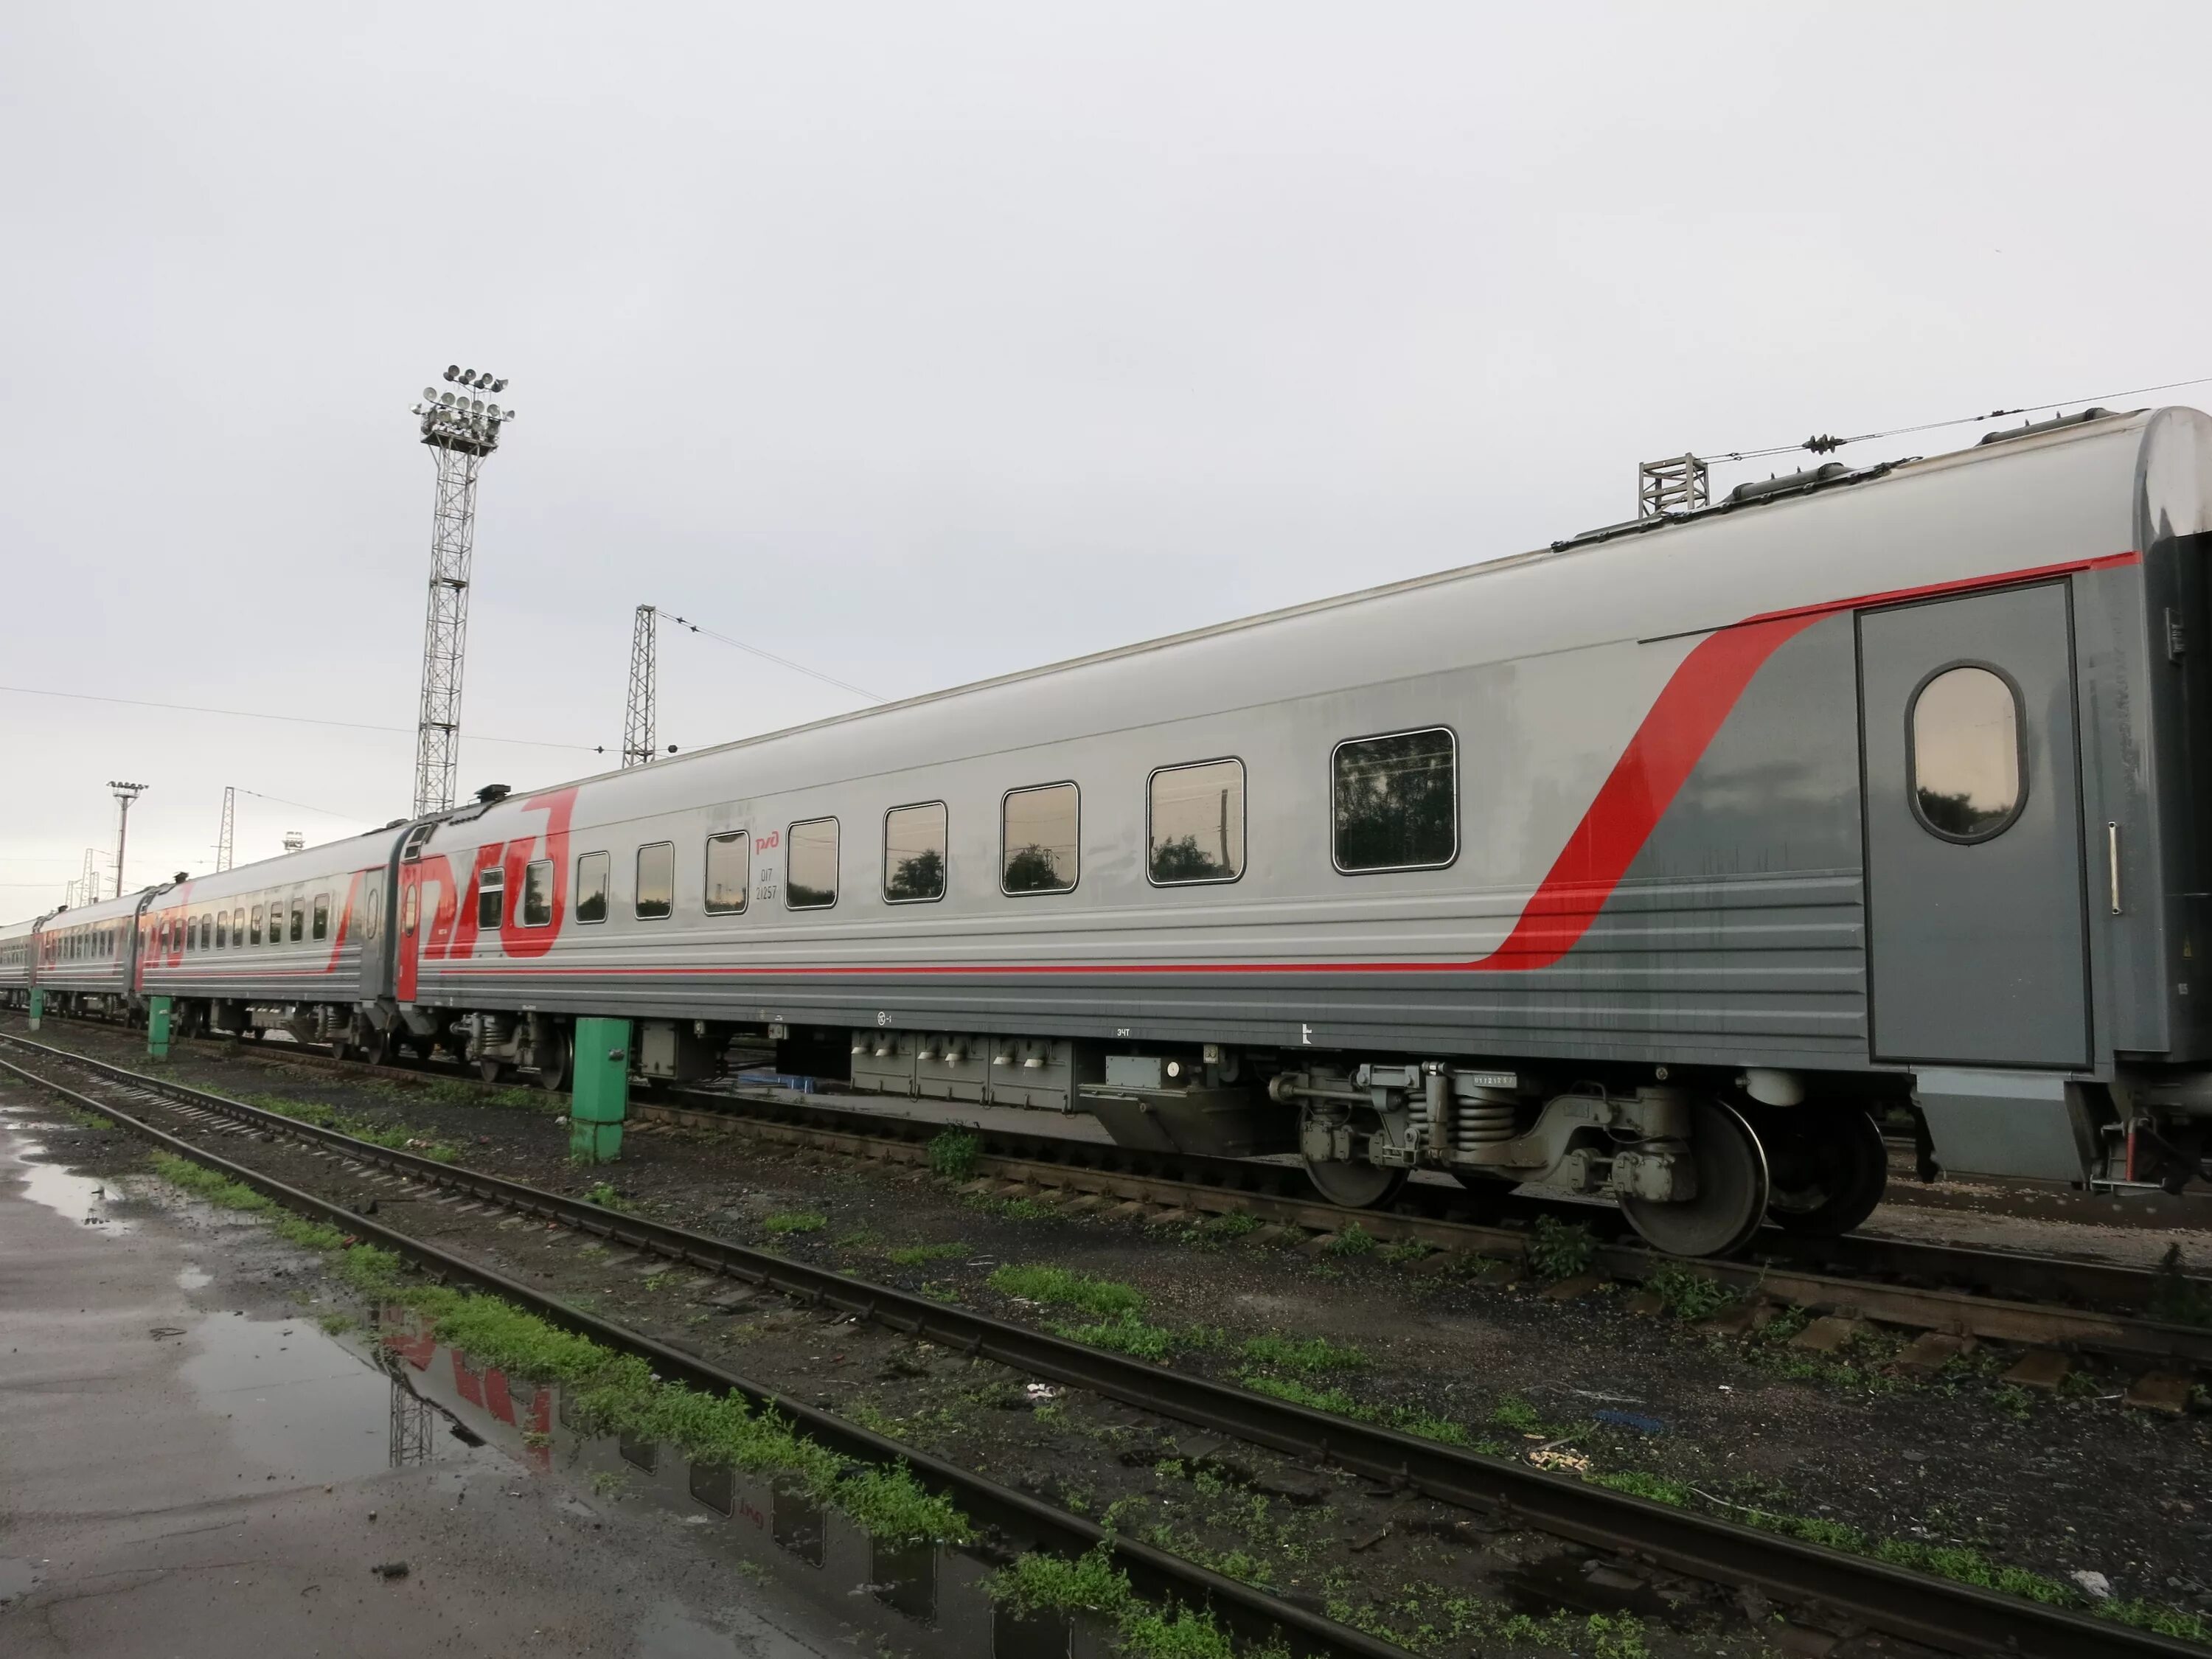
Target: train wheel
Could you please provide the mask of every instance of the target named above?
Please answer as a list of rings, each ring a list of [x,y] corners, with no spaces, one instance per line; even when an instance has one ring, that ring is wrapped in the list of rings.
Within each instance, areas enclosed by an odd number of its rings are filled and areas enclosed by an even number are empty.
[[[556,1036],[550,1064],[541,1063],[537,1069],[536,1080],[541,1088],[549,1092],[560,1092],[568,1086],[573,1056],[572,1036],[565,1030]]]
[[[1828,1111],[1796,1108],[1762,1114],[1759,1129],[1771,1165],[1772,1189],[1767,1213],[1776,1224],[1790,1231],[1818,1237],[1840,1237],[1862,1224],[1882,1200],[1887,1179],[1887,1151],[1878,1127],[1869,1115],[1858,1110]]]
[[[1410,1170],[1347,1161],[1319,1161],[1309,1158],[1304,1161],[1307,1173],[1322,1196],[1334,1205],[1353,1208],[1369,1208],[1385,1204],[1396,1197],[1409,1179]]]
[[[1680,1256],[1727,1255],[1740,1249],[1754,1236],[1765,1217],[1771,1188],[1765,1155],[1756,1135],[1740,1113],[1718,1101],[1699,1099],[1692,1104],[1692,1134],[1690,1148],[1697,1176],[1698,1196],[1687,1201],[1662,1202],[1626,1196],[1620,1200],[1621,1210],[1639,1236],[1656,1250]]]

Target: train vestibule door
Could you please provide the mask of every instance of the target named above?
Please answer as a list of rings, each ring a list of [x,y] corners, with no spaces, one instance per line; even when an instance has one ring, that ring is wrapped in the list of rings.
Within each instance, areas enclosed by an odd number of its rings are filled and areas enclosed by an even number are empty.
[[[2085,888],[2069,593],[2062,581],[1862,612],[1858,617],[1868,920],[1868,970],[1873,1054],[1882,1060],[2051,1067],[2086,1066],[2091,1055]]]

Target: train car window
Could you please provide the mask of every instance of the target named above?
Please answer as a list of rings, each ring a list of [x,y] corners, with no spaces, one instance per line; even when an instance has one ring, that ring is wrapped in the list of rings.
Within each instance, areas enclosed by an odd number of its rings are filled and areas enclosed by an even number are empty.
[[[365,880],[362,887],[363,935],[366,940],[374,941],[380,937],[382,910],[380,878],[372,877]]]
[[[886,813],[884,824],[884,894],[886,902],[898,903],[942,900],[947,889],[948,810],[942,801],[894,808]]]
[[[553,863],[550,860],[536,860],[526,865],[520,911],[520,924],[526,927],[544,927],[553,922]]]
[[[787,832],[786,896],[787,907],[793,909],[830,908],[836,902],[839,859],[839,823],[834,817],[791,823]]]
[[[1011,895],[1061,891],[1074,889],[1079,877],[1079,791],[1073,781],[1010,791],[1002,802],[1002,890]]]
[[[313,905],[312,938],[319,940],[327,938],[331,908],[331,896],[326,893],[314,896]]]
[[[401,921],[404,933],[411,935],[416,930],[417,917],[418,884],[410,883],[404,889]]]
[[[1235,881],[1243,872],[1245,858],[1245,773],[1242,761],[1232,758],[1159,769],[1148,781],[1148,878],[1155,886]]]
[[[264,906],[257,904],[252,907],[249,913],[249,941],[252,945],[258,946],[263,942]]]
[[[303,937],[305,917],[305,897],[293,898],[290,903],[289,934],[289,942],[300,942]]]
[[[1456,787],[1455,737],[1449,729],[1436,727],[1339,743],[1332,757],[1334,811],[1332,853],[1336,870],[1346,873],[1437,867],[1450,864],[1456,855]]]
[[[641,847],[637,853],[635,913],[639,919],[666,919],[672,915],[674,844],[665,842]]]
[[[705,849],[705,909],[710,914],[742,914],[745,908],[750,884],[750,836],[749,829],[709,836]]]
[[[477,877],[477,924],[480,931],[496,931],[502,921],[504,902],[504,872],[499,866],[491,866],[480,871]]]
[[[576,861],[574,920],[579,923],[602,923],[607,917],[610,856],[605,851],[580,854]]]
[[[232,912],[232,930],[234,948],[243,948],[246,944],[246,910],[241,906]]]
[[[1939,670],[1922,683],[1908,705],[1908,796],[1922,827],[1941,839],[1964,843],[1986,841],[2001,834],[2016,820],[2026,802],[2026,769],[2019,696],[2010,680],[1990,666],[1965,663]]]
[[[215,942],[216,949],[228,946],[228,912],[218,912],[216,918]]]

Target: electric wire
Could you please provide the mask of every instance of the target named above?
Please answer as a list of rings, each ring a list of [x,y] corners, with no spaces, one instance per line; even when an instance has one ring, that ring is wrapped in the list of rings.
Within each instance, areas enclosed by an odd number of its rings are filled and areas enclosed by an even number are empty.
[[[886,702],[887,697],[687,619],[665,606],[656,608],[660,616],[689,629],[874,702]]]
[[[1948,427],[1976,423],[2077,404],[2088,406],[2109,398],[2116,399],[2212,383],[2212,374],[2148,386],[2054,400],[1842,437],[1820,434],[1799,443],[1735,450],[1694,453],[1708,461],[1741,461],[1768,458],[1803,451],[1825,454],[1842,447],[1881,438],[1908,435]]]
[[[0,685],[0,693],[86,701],[235,718],[246,718],[329,727],[414,735],[418,728],[301,716],[261,711],[238,710],[47,689]],[[540,740],[512,738],[464,732],[463,740],[599,753],[605,753],[605,747]]]

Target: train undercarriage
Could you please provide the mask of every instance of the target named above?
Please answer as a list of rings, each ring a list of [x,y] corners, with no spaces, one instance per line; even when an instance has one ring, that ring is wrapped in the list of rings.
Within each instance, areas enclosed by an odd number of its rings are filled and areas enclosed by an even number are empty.
[[[1117,1144],[1150,1151],[1229,1158],[1297,1156],[1320,1195],[1348,1209],[1389,1206],[1418,1170],[1450,1176],[1485,1209],[1520,1187],[1613,1203],[1646,1243],[1678,1256],[1724,1255],[1743,1249],[1765,1223],[1822,1237],[1851,1231],[1881,1202],[1889,1171],[1887,1148],[1873,1114],[1893,1106],[1918,1123],[1922,1177],[1939,1173],[1923,1102],[1904,1073],[1803,1076],[1790,1072],[1619,1066],[1566,1072],[1201,1044],[1173,1048],[1060,1038],[647,1019],[638,1021],[629,1063],[642,1082],[695,1083],[726,1077],[815,1080],[857,1091],[1094,1115]],[[565,1015],[392,1006],[179,1000],[174,1015],[179,1034],[258,1037],[272,1029],[343,1055],[379,1060],[441,1054],[471,1066],[487,1082],[513,1079],[560,1091],[574,1075],[574,1022]],[[2068,1085],[2067,1097],[2081,1156],[2075,1185],[2116,1191],[2174,1190],[2212,1174],[2212,1074],[2167,1072],[2102,1085]],[[140,1019],[123,998],[57,997],[53,1012]]]

